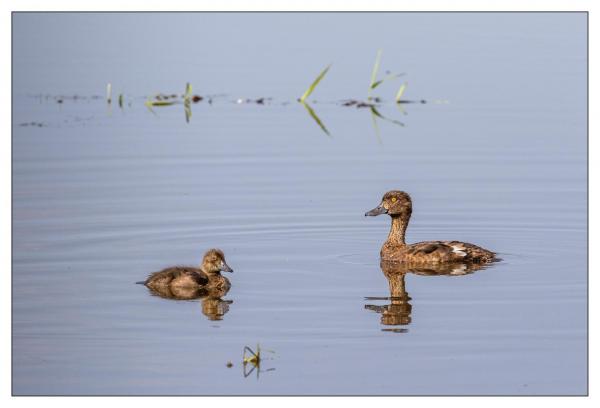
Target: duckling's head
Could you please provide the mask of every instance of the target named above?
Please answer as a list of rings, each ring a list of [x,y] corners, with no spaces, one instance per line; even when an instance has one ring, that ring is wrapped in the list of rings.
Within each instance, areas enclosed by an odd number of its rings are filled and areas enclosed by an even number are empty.
[[[202,263],[202,269],[205,273],[210,274],[217,274],[222,271],[225,272],[234,272],[227,264],[223,252],[219,249],[209,249],[204,255]]]
[[[387,214],[393,217],[396,216],[410,217],[412,210],[412,202],[410,197],[406,192],[393,190],[385,193],[379,206],[365,213],[365,216],[375,216],[383,214]]]

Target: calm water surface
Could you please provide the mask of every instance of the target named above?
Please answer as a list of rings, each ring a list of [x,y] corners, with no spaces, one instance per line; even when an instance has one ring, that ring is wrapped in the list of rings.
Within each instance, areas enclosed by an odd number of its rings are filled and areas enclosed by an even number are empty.
[[[13,393],[18,394],[583,394],[587,392],[587,331],[586,18],[584,14],[313,14],[310,33],[298,31],[310,17],[303,14],[90,15],[18,14],[14,16],[13,181]],[[403,278],[402,296],[394,298],[377,254],[389,228],[389,217],[364,218],[390,188],[410,192],[414,209],[407,240],[454,239],[472,242],[501,253],[502,263],[465,275],[427,276],[408,272]],[[223,298],[176,301],[152,296],[145,287],[133,284],[152,272],[172,264],[197,264],[209,247],[222,247],[233,270],[231,291]],[[401,81],[382,85],[376,93],[385,99],[378,111],[405,126],[378,119],[375,128],[369,110],[343,107],[335,101],[364,97],[376,48],[383,48],[382,70],[407,73],[407,98],[429,102],[404,105],[404,113],[390,102]],[[200,95],[222,95],[195,105],[188,124],[181,105],[147,111],[143,97],[156,92],[181,92],[187,80]],[[335,65],[315,93],[312,107],[332,135],[326,135],[295,99],[329,61]],[[245,378],[241,362],[243,347],[262,348],[262,366]],[[89,97],[102,95],[107,82],[127,95],[124,110]],[[235,104],[236,98],[273,97],[266,105]],[[56,103],[54,96],[76,94],[84,98]],[[43,127],[22,125],[38,121]]]

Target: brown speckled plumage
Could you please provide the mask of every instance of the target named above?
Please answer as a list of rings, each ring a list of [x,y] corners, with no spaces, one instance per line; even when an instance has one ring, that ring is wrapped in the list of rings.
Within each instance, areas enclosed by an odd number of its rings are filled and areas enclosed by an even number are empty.
[[[200,289],[212,289],[228,291],[231,285],[228,279],[221,275],[220,271],[233,272],[226,262],[223,252],[218,249],[211,249],[205,253],[202,263],[200,267],[179,266],[169,267],[150,275],[144,283],[148,287],[160,293],[168,294],[178,298],[193,298],[201,296]]]
[[[396,261],[409,263],[414,266],[421,265],[456,263],[489,263],[497,260],[495,253],[472,244],[458,241],[429,241],[412,244],[405,244],[405,234],[412,212],[412,202],[410,196],[402,191],[388,191],[384,196],[379,206],[364,215],[369,216],[376,216],[382,214],[388,214],[392,219],[392,225],[387,240],[382,246],[380,254],[382,260]]]

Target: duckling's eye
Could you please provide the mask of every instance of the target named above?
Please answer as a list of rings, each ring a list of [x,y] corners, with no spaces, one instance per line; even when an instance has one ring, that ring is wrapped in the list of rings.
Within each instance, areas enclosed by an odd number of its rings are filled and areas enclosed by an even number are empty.
[[[397,200],[397,198],[396,197],[392,197],[391,200],[394,204]]]

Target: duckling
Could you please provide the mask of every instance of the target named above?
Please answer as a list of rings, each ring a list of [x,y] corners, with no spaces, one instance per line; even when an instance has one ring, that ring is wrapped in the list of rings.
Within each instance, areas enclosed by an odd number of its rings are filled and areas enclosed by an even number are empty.
[[[204,255],[202,263],[200,267],[180,266],[169,267],[152,274],[144,281],[136,283],[144,284],[149,288],[159,292],[164,292],[168,288],[169,292],[179,297],[189,297],[195,295],[196,290],[201,288],[228,291],[231,285],[229,281],[226,277],[222,276],[220,272],[234,272],[227,264],[223,252],[218,249],[210,249]]]
[[[472,244],[458,241],[429,241],[412,244],[405,244],[405,234],[412,211],[412,202],[410,196],[404,191],[388,191],[383,197],[379,206],[367,212],[364,216],[376,216],[387,213],[392,219],[392,225],[387,239],[383,245],[380,252],[381,259],[410,263],[414,265],[423,265],[453,263],[487,263],[499,260],[495,253]]]

